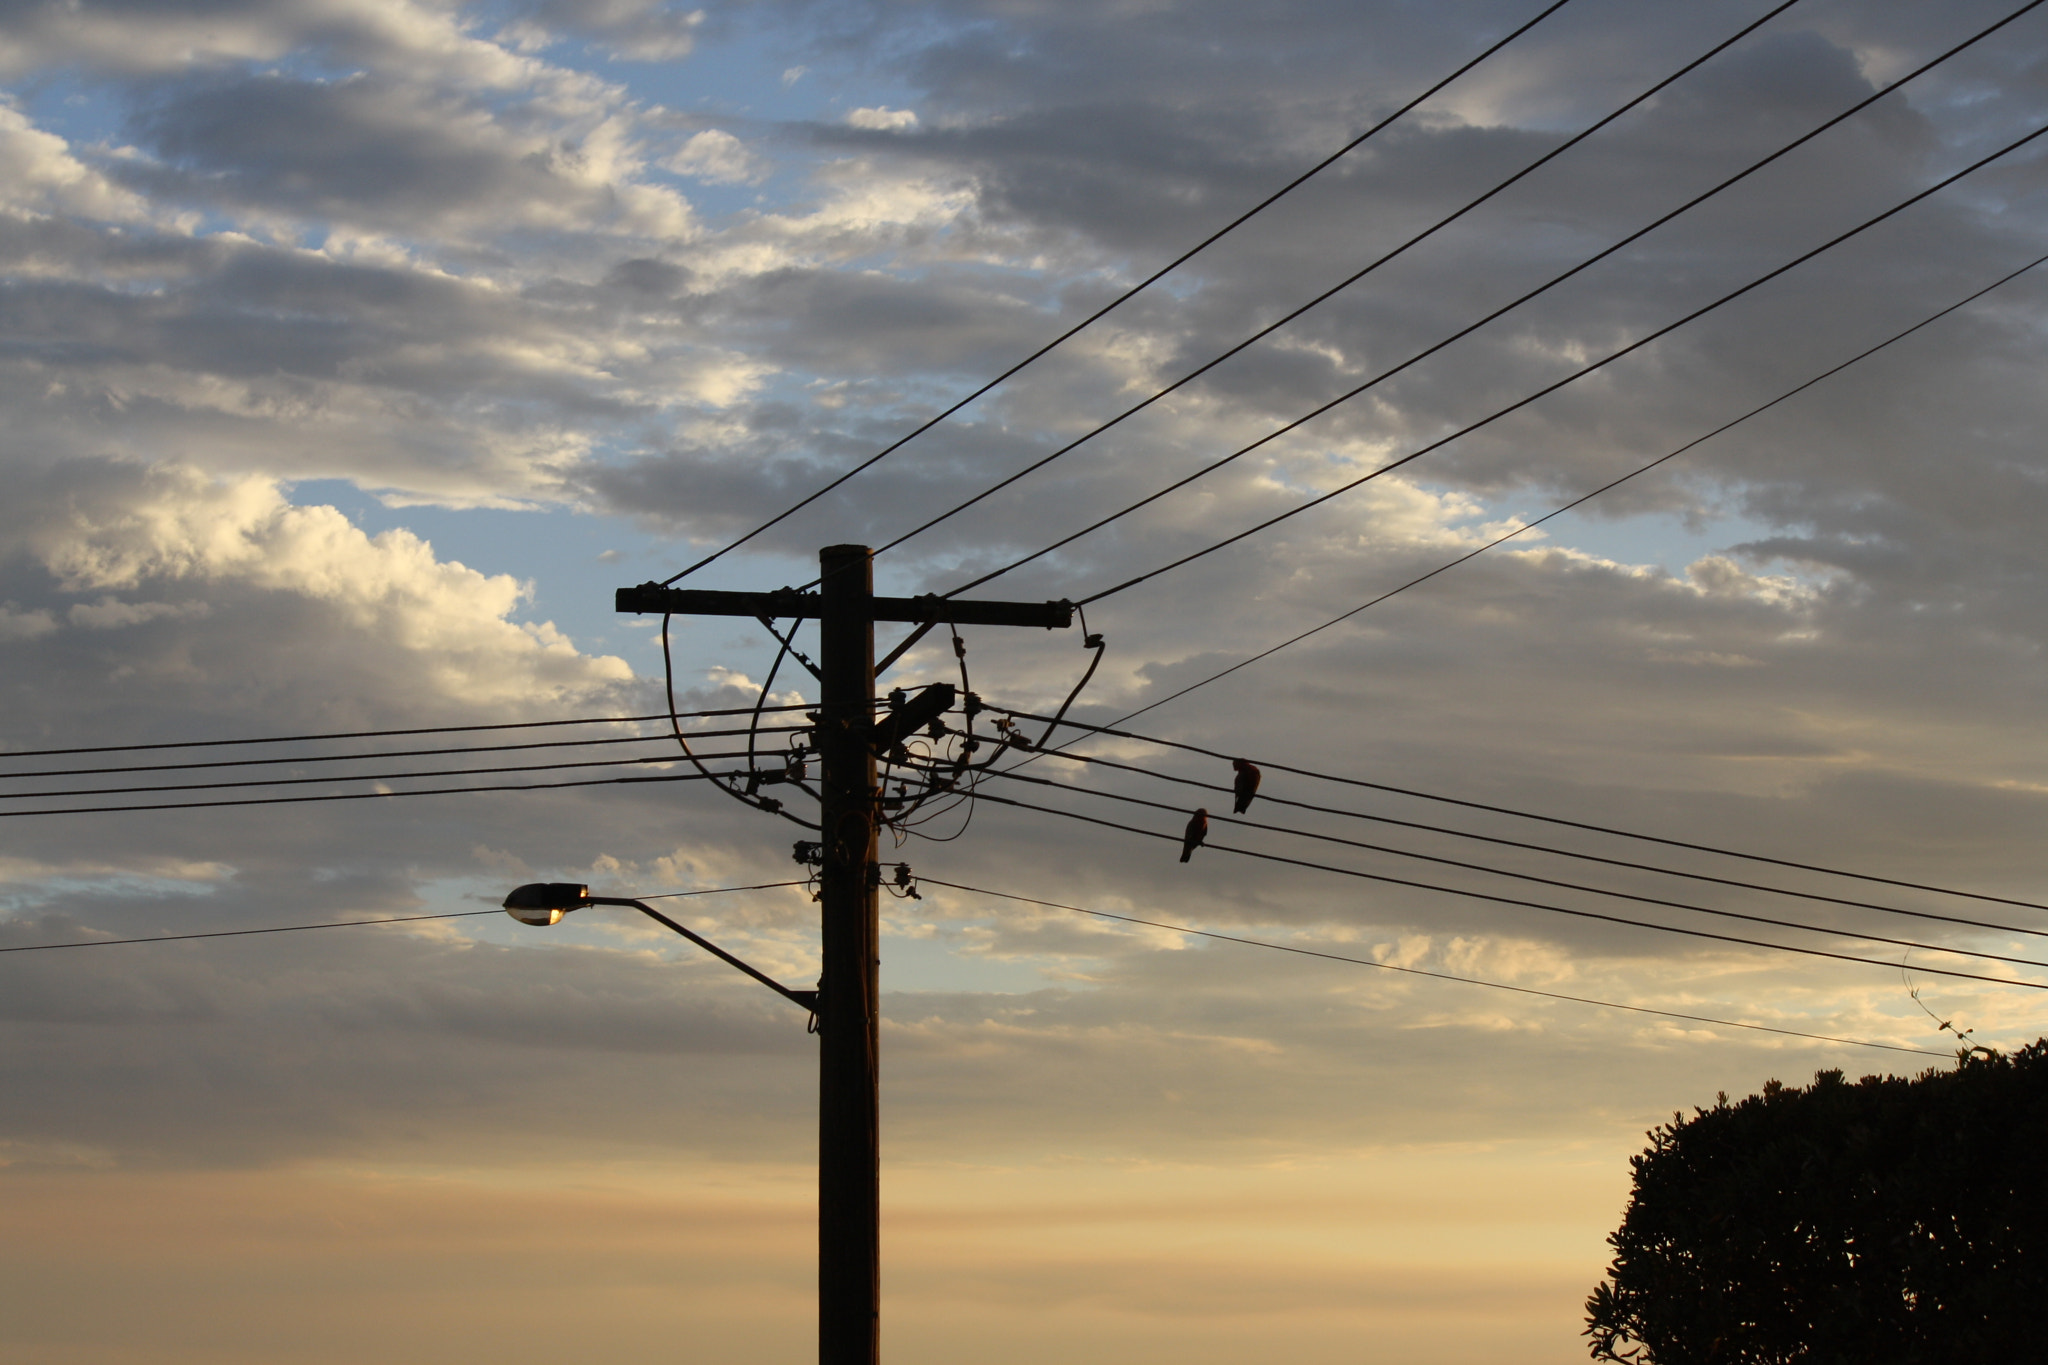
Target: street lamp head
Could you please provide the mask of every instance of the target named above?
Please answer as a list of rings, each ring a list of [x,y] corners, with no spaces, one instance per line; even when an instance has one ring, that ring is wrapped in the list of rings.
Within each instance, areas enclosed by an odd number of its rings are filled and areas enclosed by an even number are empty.
[[[591,904],[591,898],[587,886],[571,883],[536,883],[519,886],[509,893],[502,904],[509,915],[525,924],[543,927],[557,924],[568,912]]]

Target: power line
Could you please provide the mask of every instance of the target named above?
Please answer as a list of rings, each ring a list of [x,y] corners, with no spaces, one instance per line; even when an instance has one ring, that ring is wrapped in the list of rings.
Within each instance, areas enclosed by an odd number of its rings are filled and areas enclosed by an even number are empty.
[[[333,922],[174,934],[122,939],[84,940],[0,947],[0,953],[8,953],[194,940],[427,921],[501,914],[501,909],[480,910]],[[643,900],[690,897],[806,885],[802,880],[661,894],[638,897]]]
[[[1413,880],[1224,845],[1203,843],[1205,849],[1366,880],[1661,932],[1776,951],[1876,966],[1895,971],[1899,964],[1816,948],[1756,940],[1704,930],[1679,927]],[[976,799],[1062,817],[1178,844],[1182,836],[1135,827],[1075,812],[1040,806],[983,792]],[[1950,977],[2048,991],[2048,984],[2017,978],[2004,978],[1923,965],[1919,970]]]
[[[2024,6],[1847,108],[1835,116],[1590,257],[1427,348],[1249,444],[1205,466],[1159,490],[1044,547],[945,593],[949,597],[979,586],[1077,540],[1241,458],[1361,394],[1571,278],[1767,166],[2037,7],[2044,0],[2029,0]],[[1357,480],[1348,488],[1427,454],[1443,442],[1438,441]],[[1550,391],[1546,389],[1522,401],[1530,402]],[[1637,342],[1638,347],[1656,338],[1661,332]],[[1773,277],[1768,275],[1748,287],[1752,288]],[[1671,325],[1679,327],[1698,313]],[[1487,422],[1514,410],[1511,406]],[[1702,312],[1729,301],[1726,297]],[[1628,353],[1626,349],[1601,364]]]
[[[1213,544],[1077,601],[1079,607],[1092,604],[1218,551],[1323,504],[1367,482],[1480,429],[1644,347],[1892,217],[2048,133],[2048,125],[2043,125],[1880,213],[1719,298],[1500,409],[1375,470]],[[1228,458],[1246,453],[1345,401],[1363,388],[1336,398]],[[951,591],[956,593],[986,582],[1029,560],[1020,560]]]
[[[0,947],[0,953],[7,953],[169,942],[364,926],[451,919],[504,913],[500,910],[492,909],[372,919],[163,935],[123,939],[83,940]]]
[[[1172,395],[1186,385],[1355,284],[1476,209],[1590,137],[1799,2],[1784,0],[1760,17],[1497,184],[1378,257],[1370,263],[1149,396],[1032,463],[874,550],[878,557],[1016,483]],[[1402,369],[1423,357],[1419,356],[1405,363]]]
[[[1941,1056],[1948,1054],[1682,1013],[1569,995],[1358,958],[1083,908],[960,884],[920,875],[918,882],[1211,939],[1524,994],[1696,1022],[1775,1033],[1821,1041]],[[152,936],[121,939],[85,940],[0,947],[0,953],[7,953],[159,943],[455,919],[499,914],[497,908],[471,911]],[[807,885],[802,880],[640,896],[642,900],[699,896]]]
[[[806,829],[819,830],[819,825],[787,811],[780,800],[760,796],[741,787],[739,775],[714,773],[692,749],[681,725],[675,699],[675,675],[671,644],[671,613],[662,613],[658,634],[663,665],[663,691],[671,736],[700,776],[713,782],[714,789],[750,808],[768,812]],[[769,677],[762,685],[750,713],[750,729],[757,729],[764,713],[774,672],[790,649],[801,620],[793,620],[787,638],[774,629],[772,618],[764,616],[758,620],[781,644]],[[753,740],[750,734],[747,759],[750,777],[754,767]],[[809,788],[799,780],[798,787],[808,792]],[[880,704],[870,695],[868,705]],[[811,671],[823,681],[815,667]]]
[[[0,819],[49,815],[121,813],[143,811],[205,809],[210,808],[396,798],[432,795],[567,789],[592,786],[705,780],[705,774],[682,773],[645,776],[586,779],[564,782],[484,785],[398,791],[269,797],[72,808],[0,811]]]
[[[1240,816],[1211,813],[1208,821],[1283,834],[1561,889],[1661,907],[1801,931],[2033,967],[2048,968],[2046,961],[1830,927],[1587,885],[1458,859],[1245,819]],[[1012,771],[991,770],[991,776],[1008,778],[1035,785],[1185,815],[1186,807],[1029,776]]]
[[[1316,635],[1550,521],[1757,416],[1960,309],[2048,261],[2044,255],[1924,319],[1689,442],[1505,534],[1389,590],[1340,615],[1127,714],[1114,723],[1122,724]]]
[[[1602,834],[1832,876],[1843,877],[1901,888],[2022,908],[2048,911],[2048,904],[1936,886],[1638,832],[1327,773],[1264,759],[1253,760],[1262,768],[1355,787]],[[1068,718],[1059,723],[1068,727],[1194,753],[1226,762],[1242,755],[1233,755],[1191,744],[1083,722]],[[989,706],[990,710],[1025,720],[1046,721],[1048,717],[1008,708]]]
[[[705,889],[670,893],[660,893],[637,896],[633,899],[646,900],[695,897],[733,892],[773,889],[810,885],[808,879],[795,879],[770,883],[741,886]]]
[[[677,762],[676,758],[664,756],[617,759],[588,759],[558,763],[344,775],[332,774],[302,777],[178,783],[156,785],[21,792],[0,792],[0,800],[30,800],[90,796],[147,794],[186,791],[221,790],[347,782],[394,781],[453,776],[491,775],[619,766],[639,766]],[[709,759],[746,758],[747,754],[737,752],[699,755]]]
[[[514,752],[556,748],[571,748],[669,742],[670,734],[657,733],[578,740],[552,740],[513,744],[468,746],[304,756],[300,755],[254,759],[217,759],[185,763],[145,764],[103,768],[0,772],[0,780],[97,776],[112,774],[184,771],[215,768],[310,764],[402,758]],[[739,737],[757,733],[801,733],[812,728],[807,725],[732,729],[689,732],[695,739]]]
[[[1146,289],[1339,160],[1562,8],[1569,0],[1555,0],[1546,8],[1312,167],[1072,327],[852,469],[835,478],[774,517],[662,582],[669,584],[702,569],[843,484],[983,396]]]
[[[1249,938],[1048,901],[944,881],[921,874],[916,878],[920,883],[989,896],[1131,924],[1286,953],[1552,999],[1718,1026],[1764,1032],[1825,1042],[1946,1058],[1951,1054],[1904,1046],[1817,1034],[1783,1028],[1584,997],[1410,967],[1297,946]]]
[[[2048,931],[1915,910],[1632,861],[1344,808],[1333,807],[1281,797],[1261,790],[1256,798],[1259,802],[1371,822],[1609,866],[1817,902],[2018,935],[2048,937]],[[1048,757],[1129,773],[1225,795],[1231,794],[1233,788],[1107,759],[1048,748],[1038,751]],[[1008,770],[990,770],[996,776],[1012,776],[1021,763]]]
[[[296,743],[346,739],[398,737],[431,734],[527,729],[599,724],[619,724],[670,720],[669,711],[644,715],[587,717],[511,723],[480,724],[202,740],[31,750],[0,751],[0,759],[59,756],[76,754],[122,752],[277,743]],[[681,720],[755,714],[757,708],[750,706],[675,713]],[[770,713],[816,709],[811,702],[759,708]]]

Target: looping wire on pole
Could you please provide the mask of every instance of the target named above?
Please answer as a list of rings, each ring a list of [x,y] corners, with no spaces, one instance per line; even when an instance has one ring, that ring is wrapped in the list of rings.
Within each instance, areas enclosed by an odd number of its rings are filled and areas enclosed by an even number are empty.
[[[670,637],[671,612],[661,616],[660,640],[664,671],[664,689],[673,736],[685,755],[705,778],[709,779],[714,787],[743,804],[755,809],[767,811],[809,830],[817,831],[819,826],[784,809],[780,801],[743,794],[734,781],[705,767],[691,749],[678,722],[674,690],[674,673]],[[765,687],[753,710],[756,721],[763,711],[766,695]]]

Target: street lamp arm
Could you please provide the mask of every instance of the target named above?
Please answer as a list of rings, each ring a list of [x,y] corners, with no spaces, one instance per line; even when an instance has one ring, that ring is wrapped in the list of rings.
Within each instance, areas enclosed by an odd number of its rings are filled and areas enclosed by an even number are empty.
[[[817,1013],[819,992],[792,990],[688,928],[635,898],[585,897],[585,904],[631,907],[636,909],[808,1011]]]

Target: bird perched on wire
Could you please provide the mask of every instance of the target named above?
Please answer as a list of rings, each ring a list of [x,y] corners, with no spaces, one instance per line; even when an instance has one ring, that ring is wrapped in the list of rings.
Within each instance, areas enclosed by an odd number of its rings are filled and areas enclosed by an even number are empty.
[[[1262,776],[1260,769],[1249,761],[1240,758],[1231,760],[1235,773],[1233,814],[1242,814],[1247,811],[1258,790]]]
[[[1184,863],[1190,861],[1192,851],[1203,844],[1208,830],[1208,821],[1206,808],[1198,808],[1192,815],[1185,828],[1180,861]]]

